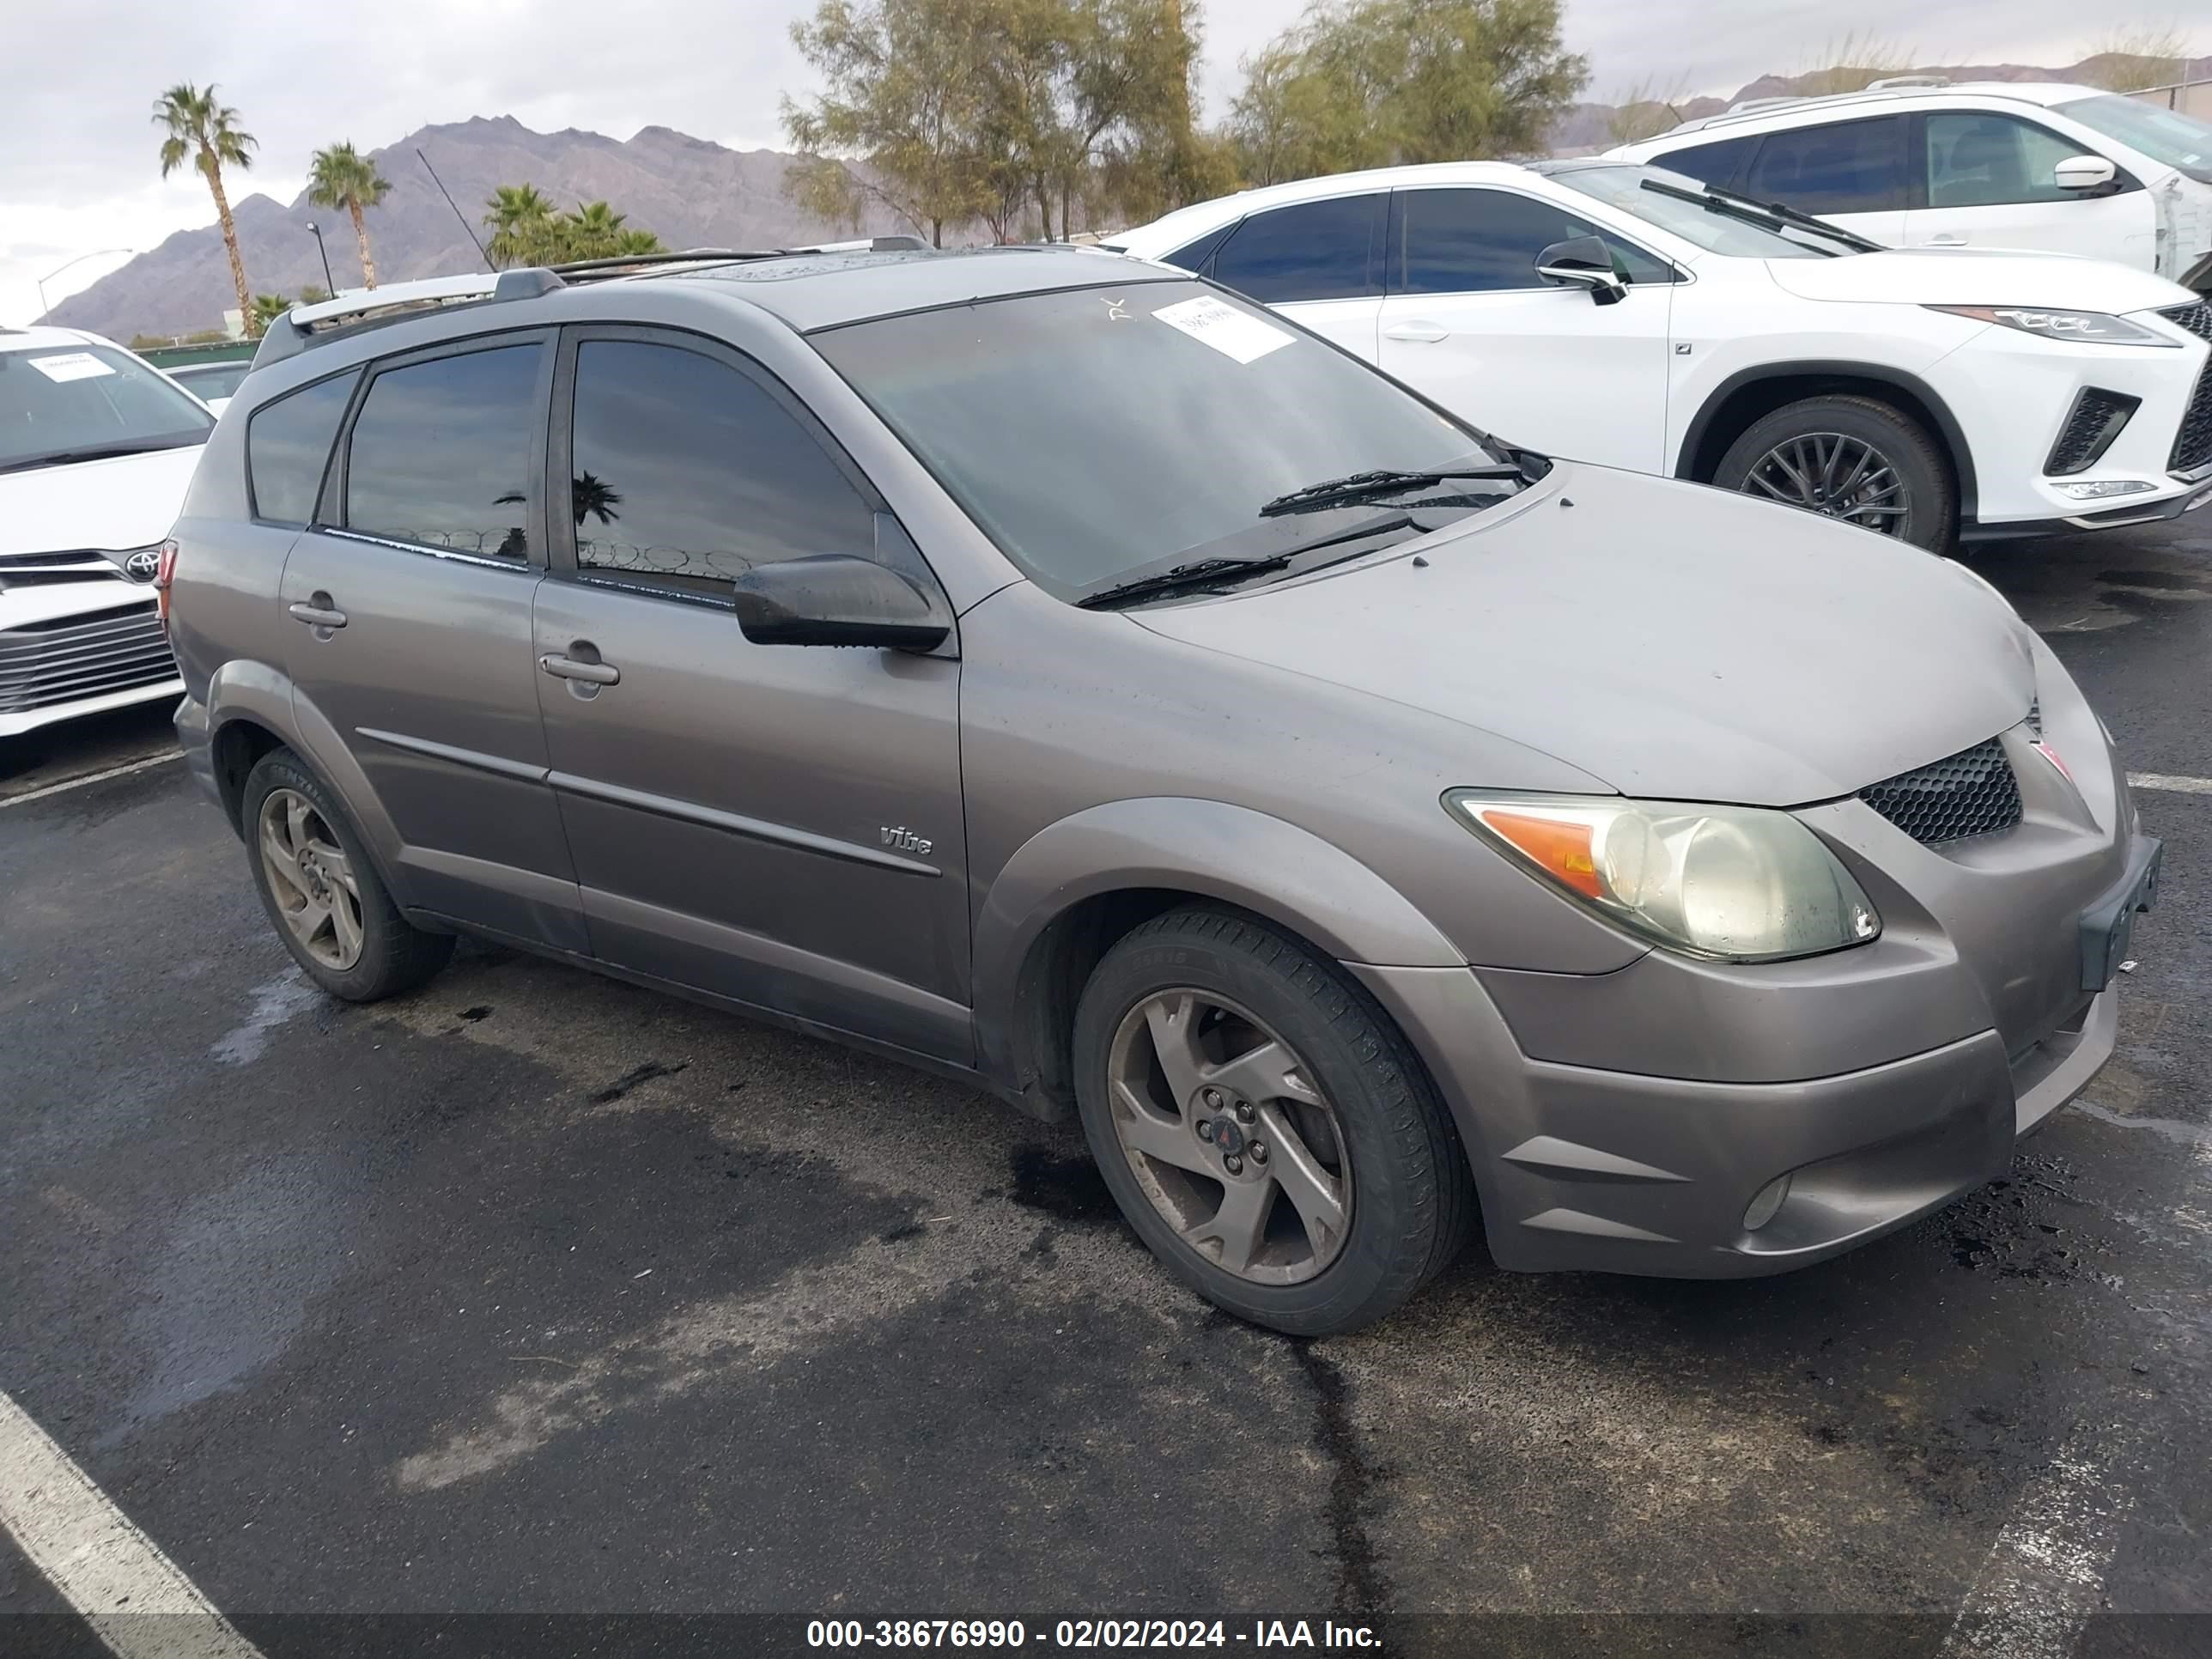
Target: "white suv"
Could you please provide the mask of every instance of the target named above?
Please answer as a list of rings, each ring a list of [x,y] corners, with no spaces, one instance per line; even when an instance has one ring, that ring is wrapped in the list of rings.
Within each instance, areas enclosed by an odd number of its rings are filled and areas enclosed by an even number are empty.
[[[1523,167],[1484,161],[1403,167],[1301,181],[1187,208],[1106,245],[1194,270],[1270,305],[1509,441],[1556,455],[1720,484],[1837,516],[1924,545],[2169,518],[2212,496],[2212,307],[2166,278],[2106,263],[2021,253],[1887,252],[1816,220],[1763,207],[1662,169],[1588,160]]]
[[[58,328],[0,329],[0,740],[59,720],[149,700],[181,696],[182,685],[157,616],[155,587],[161,544],[169,533],[215,419],[204,404],[135,356],[93,335]]]
[[[2212,125],[2153,104],[2081,86],[2051,83],[1963,83],[1909,77],[1841,97],[1761,99],[1608,153],[1608,158],[1654,163],[1753,197],[1814,213],[1887,246],[2018,248],[2108,258],[2169,276],[2199,291],[2212,291]]]

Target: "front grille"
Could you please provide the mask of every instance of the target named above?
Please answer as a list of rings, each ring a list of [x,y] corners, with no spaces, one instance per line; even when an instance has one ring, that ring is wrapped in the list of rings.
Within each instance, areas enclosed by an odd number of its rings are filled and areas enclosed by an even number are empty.
[[[2022,805],[2015,779],[1998,738],[1994,738],[1967,750],[1913,771],[1869,786],[1858,796],[1885,818],[1923,844],[1939,845],[2008,830],[2021,821]]]
[[[2212,361],[2200,374],[2178,431],[2169,461],[2170,471],[2187,473],[2212,461]],[[2160,314],[2191,332],[2212,342],[2212,300],[2166,309]]]
[[[178,672],[152,601],[86,615],[71,616],[0,631],[0,713],[20,713],[164,682]]]
[[[2045,465],[2045,475],[2061,477],[2081,473],[2096,462],[2107,451],[2141,404],[2139,398],[2096,387],[2086,387],[2079,393]]]

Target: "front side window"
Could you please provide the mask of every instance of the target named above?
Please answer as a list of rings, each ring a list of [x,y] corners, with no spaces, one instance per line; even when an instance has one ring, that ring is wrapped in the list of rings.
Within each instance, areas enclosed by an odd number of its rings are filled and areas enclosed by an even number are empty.
[[[349,448],[344,523],[351,530],[433,548],[519,562],[529,558],[527,528],[538,438],[537,391],[543,346],[533,343],[471,351],[381,371],[372,382],[354,424]]]
[[[1931,209],[2059,202],[2076,199],[2080,193],[2060,188],[2054,174],[2058,163],[2081,153],[2079,148],[2043,128],[2006,115],[1950,111],[1928,115],[1925,124],[1926,203]]]
[[[1617,268],[1632,282],[1651,283],[1669,281],[1673,272],[1660,261],[1550,202],[1503,191],[1474,188],[1402,191],[1399,197],[1402,279],[1392,291],[1419,295],[1537,289],[1548,285],[1535,271],[1540,252],[1555,243],[1580,236],[1598,235],[1606,242]]]
[[[1778,201],[1807,213],[1823,215],[1899,210],[1905,204],[1905,119],[1895,116],[1794,129],[1767,135],[1745,179],[1744,192],[1760,201]]]
[[[255,518],[303,526],[313,520],[331,449],[359,376],[357,369],[314,383],[254,410],[248,428],[246,465]]]
[[[2099,94],[2053,106],[2054,109],[2167,167],[2172,167],[2198,182],[2212,183],[2212,125],[2176,111],[2118,94]]]
[[[625,340],[586,340],[578,347],[571,444],[570,507],[579,569],[696,595],[727,597],[734,579],[753,565],[824,553],[873,554],[873,512],[814,436],[761,384],[726,362],[680,346]]]
[[[1389,193],[1377,193],[1295,204],[1247,217],[1214,255],[1214,279],[1266,305],[1364,296],[1379,293],[1381,228]]]
[[[211,415],[141,360],[113,347],[88,343],[0,352],[0,472],[205,443],[215,421]]]
[[[817,332],[809,339],[1019,568],[1059,598],[1077,599],[1134,569],[1230,555],[1273,555],[1328,531],[1392,520],[1392,512],[1368,502],[1312,513],[1279,505],[1288,492],[1362,471],[1497,465],[1480,436],[1356,360],[1261,310],[1193,281],[1152,281],[1018,296],[888,318]],[[1425,505],[1401,510],[1425,525],[1461,515],[1512,492],[1512,483],[1491,481],[1474,491],[1449,482],[1411,496]]]

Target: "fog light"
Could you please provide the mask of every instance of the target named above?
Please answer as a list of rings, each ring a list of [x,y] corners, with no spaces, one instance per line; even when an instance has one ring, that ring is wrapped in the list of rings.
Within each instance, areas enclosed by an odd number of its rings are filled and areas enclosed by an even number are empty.
[[[2060,483],[2056,486],[2062,494],[2076,500],[2101,499],[2143,493],[2154,489],[2156,486],[2151,483],[2140,480],[2105,480]]]
[[[1786,1174],[1762,1188],[1751,1201],[1744,1213],[1742,1224],[1745,1232],[1756,1231],[1766,1225],[1774,1218],[1790,1190],[1791,1176]]]

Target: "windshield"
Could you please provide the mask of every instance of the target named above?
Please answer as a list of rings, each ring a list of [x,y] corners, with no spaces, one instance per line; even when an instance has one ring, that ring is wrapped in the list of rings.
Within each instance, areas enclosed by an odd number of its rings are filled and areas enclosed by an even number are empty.
[[[1124,573],[1232,550],[1239,556],[1291,552],[1336,527],[1327,514],[1374,520],[1373,496],[1272,516],[1261,509],[1292,491],[1362,471],[1427,471],[1500,460],[1481,437],[1347,356],[1204,283],[1138,279],[1124,286],[1053,291],[884,319],[817,333],[810,339],[1010,557],[1041,585],[1064,599],[1096,591]],[[1474,496],[1449,489],[1422,504],[1426,526],[1494,502],[1516,486],[1493,480]]]
[[[2135,99],[2104,94],[2059,104],[2053,107],[2083,124],[2202,182],[2212,182],[2212,125],[2191,117]]]
[[[1564,168],[1549,175],[1554,182],[1613,206],[1710,252],[1729,256],[1765,259],[1819,258],[1856,251],[1809,229],[1771,228],[1644,186],[1646,179],[1703,198],[1706,186],[1698,179],[1662,168],[1626,165],[1615,167]]]
[[[228,398],[234,394],[252,365],[249,360],[233,362],[190,366],[171,371],[172,377],[204,401]]]
[[[0,471],[69,460],[204,443],[213,424],[213,416],[143,362],[111,346],[70,344],[51,348],[0,352]]]

